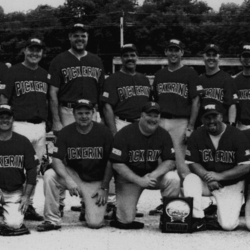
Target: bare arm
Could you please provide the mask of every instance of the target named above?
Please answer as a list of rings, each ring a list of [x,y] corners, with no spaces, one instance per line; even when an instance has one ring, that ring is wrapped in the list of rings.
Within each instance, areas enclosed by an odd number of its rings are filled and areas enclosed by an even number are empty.
[[[62,178],[66,185],[67,189],[68,189],[71,196],[74,195],[78,196],[79,194],[78,186],[77,185],[67,172],[64,164],[60,159],[56,158],[53,157],[52,162],[52,166],[55,172]]]
[[[52,86],[50,86],[50,107],[52,114],[52,119],[53,125],[52,130],[55,131],[60,131],[63,127],[63,126],[60,119],[59,113],[59,109],[58,94],[59,88]]]
[[[187,128],[191,130],[195,129],[194,128],[195,123],[197,118],[200,107],[200,98],[201,97],[197,96],[193,98],[192,101],[191,113]]]
[[[149,174],[150,177],[154,177],[156,179],[170,171],[174,169],[175,167],[175,162],[171,160],[168,160],[161,162],[155,170]]]
[[[132,170],[128,168],[128,166],[122,163],[114,163],[113,166],[114,170],[125,179],[140,186],[141,187],[145,188],[150,187],[154,187],[156,184],[156,179],[152,177],[151,178],[148,174],[142,177],[139,176],[132,171]]]
[[[30,199],[31,194],[35,186],[36,185],[27,184],[26,182],[25,188],[24,186],[23,192],[20,203],[19,208],[19,209],[22,213],[23,214],[25,213],[29,205]]]
[[[218,181],[233,180],[241,177],[249,173],[250,171],[250,164],[241,164],[243,165],[238,165],[235,167],[229,170],[221,172],[221,173],[212,172],[208,172],[204,177],[207,182],[214,181]]]
[[[230,120],[228,120],[230,124],[233,123],[235,123],[236,119],[237,112],[236,107],[235,103],[234,105],[233,103],[229,108],[228,115],[228,119]]]
[[[104,115],[105,121],[107,125],[111,131],[114,136],[117,132],[116,126],[115,123],[115,118],[112,106],[110,104],[106,103],[105,104],[103,108]]]
[[[201,164],[197,163],[193,163],[189,165],[191,171],[197,175],[203,180],[204,175],[208,173],[207,169],[206,171],[205,169]]]

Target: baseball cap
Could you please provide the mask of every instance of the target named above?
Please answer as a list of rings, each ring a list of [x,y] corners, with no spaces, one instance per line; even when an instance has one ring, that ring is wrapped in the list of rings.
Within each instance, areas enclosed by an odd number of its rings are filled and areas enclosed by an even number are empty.
[[[126,44],[122,46],[121,49],[121,54],[122,54],[128,51],[133,51],[137,53],[137,49],[135,45],[133,44]]]
[[[78,23],[75,24],[71,27],[70,32],[72,33],[80,29],[81,30],[85,32],[87,32],[87,28],[84,24]]]
[[[219,53],[219,47],[217,45],[213,44],[209,44],[205,47],[204,52],[205,53],[206,53],[210,50],[212,50],[216,52],[217,53]]]
[[[93,105],[91,101],[84,99],[80,99],[76,101],[74,105],[74,109],[77,109],[81,107],[88,107],[89,109],[93,109]]]
[[[246,44],[244,45],[243,45],[241,53],[241,55],[246,53],[250,53],[250,44]]]
[[[43,42],[39,39],[37,38],[31,38],[26,42],[25,47],[30,47],[34,46],[38,47],[43,48],[44,46]]]
[[[221,111],[218,105],[214,103],[212,104],[208,104],[204,106],[203,107],[201,111],[202,115],[202,117],[204,117],[210,114],[221,114]]]
[[[143,106],[142,111],[143,112],[148,113],[152,111],[155,111],[160,114],[161,112],[161,110],[159,104],[155,102],[148,102]]]
[[[171,39],[167,44],[167,48],[172,47],[176,47],[180,49],[184,49],[185,46],[184,45],[180,40],[176,39]]]
[[[13,112],[11,106],[10,106],[6,104],[2,104],[4,105],[0,105],[0,114],[4,113],[8,113],[9,115],[13,116]]]

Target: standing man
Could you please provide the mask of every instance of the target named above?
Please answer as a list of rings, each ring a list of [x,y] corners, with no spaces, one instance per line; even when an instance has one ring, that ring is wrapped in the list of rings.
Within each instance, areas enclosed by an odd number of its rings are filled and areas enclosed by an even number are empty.
[[[89,35],[85,26],[78,23],[73,26],[69,34],[69,39],[71,47],[69,50],[62,53],[57,56],[52,60],[49,71],[51,77],[50,96],[51,100],[50,105],[52,113],[53,131],[60,131],[65,126],[74,122],[73,105],[76,100],[83,98],[89,100],[97,107],[99,103],[99,99],[104,79],[104,70],[103,65],[99,57],[91,53],[86,50]],[[94,119],[97,120],[96,116]]]
[[[99,228],[104,225],[104,221],[109,183],[112,176],[112,171],[110,163],[108,161],[112,145],[113,137],[109,129],[102,124],[93,121],[94,109],[93,105],[89,100],[81,99],[76,102],[73,111],[74,117],[76,122],[67,126],[60,132],[55,145],[52,164],[53,168],[46,171],[44,177],[44,182],[45,204],[44,210],[45,222],[37,226],[37,230],[42,231],[55,230],[61,228],[60,223],[59,198],[59,189],[62,188],[68,189],[71,195],[77,195],[81,194],[85,205],[85,219],[88,227],[93,228]]]
[[[29,205],[29,198],[36,183],[36,174],[37,158],[34,150],[29,140],[25,137],[12,131],[12,127],[14,119],[12,108],[8,105],[0,105],[0,153],[1,151],[0,160],[1,158],[0,167],[0,203],[3,207],[3,220],[4,224],[0,226],[0,235],[7,236],[16,236],[30,233],[23,223],[24,215]]]
[[[245,130],[250,128],[250,44],[247,44],[243,45],[241,53],[239,58],[241,63],[243,67],[243,71],[239,74],[238,74],[234,80],[238,93],[239,103],[237,113],[237,120],[238,122],[237,127],[241,130]]]
[[[250,170],[250,152],[248,142],[244,134],[239,130],[224,123],[221,108],[218,104],[208,104],[203,107],[202,114],[202,122],[204,126],[200,127],[193,133],[188,141],[188,148],[186,154],[186,159],[189,163],[190,168],[192,172],[185,179],[183,183],[184,193],[185,197],[193,197],[193,230],[198,231],[208,229],[216,229],[233,230],[238,226],[240,212],[244,199],[244,182],[245,176]],[[204,212],[201,205],[202,195],[207,196],[214,196],[217,204],[217,213],[218,221],[206,221],[204,217]],[[249,220],[247,224],[249,225]]]
[[[202,98],[201,105],[204,106],[212,102],[217,104],[220,106],[223,116],[224,122],[228,123],[235,126],[236,116],[236,104],[238,100],[238,97],[236,92],[236,88],[233,81],[232,77],[219,68],[219,63],[220,55],[218,46],[214,44],[210,44],[205,47],[203,57],[205,65],[206,73],[200,77],[200,82],[203,88],[204,93],[204,97]]]
[[[105,82],[101,99],[104,103],[104,115],[106,124],[114,135],[122,128],[127,125],[136,121],[138,121],[140,116],[142,107],[150,100],[151,94],[151,89],[149,81],[147,77],[140,73],[136,72],[136,63],[138,59],[138,53],[135,45],[131,44],[125,44],[121,49],[121,56],[122,66],[121,70],[111,75]]]
[[[46,122],[48,113],[47,106],[47,93],[49,81],[48,78],[48,73],[42,68],[39,65],[40,60],[42,59],[44,46],[41,40],[37,38],[32,38],[27,41],[24,50],[24,61],[10,68],[7,73],[2,82],[3,87],[0,93],[4,95],[12,106],[15,118],[13,126],[13,131],[26,136],[32,144],[34,148],[40,163],[41,163],[42,157],[45,153],[46,131]],[[37,214],[33,206],[33,199],[31,199],[31,203],[25,215],[25,219],[41,221],[43,217]],[[39,163],[38,170],[39,171],[40,164]]]
[[[189,172],[188,167],[184,164],[186,146],[185,145],[185,139],[190,136],[190,135],[194,129],[194,125],[198,114],[200,104],[199,95],[199,79],[197,73],[193,69],[183,65],[181,60],[184,53],[184,46],[181,41],[172,38],[167,45],[165,52],[168,60],[168,66],[158,71],[155,75],[155,79],[153,84],[155,99],[158,102],[162,109],[160,126],[169,132],[172,139],[175,152],[176,162],[176,166],[179,174],[183,179]]]
[[[180,187],[180,180],[178,174],[172,170],[174,169],[174,151],[172,147],[172,141],[168,132],[159,127],[160,119],[160,106],[154,102],[148,102],[143,106],[139,122],[131,124],[125,127],[116,134],[110,159],[113,163],[113,168],[115,171],[117,200],[117,208],[116,219],[110,222],[110,226],[122,229],[140,229],[144,227],[144,223],[134,221],[136,213],[136,207],[141,194],[144,189],[160,189],[163,197],[173,196],[174,197],[179,195]],[[161,157],[161,163],[157,162]]]

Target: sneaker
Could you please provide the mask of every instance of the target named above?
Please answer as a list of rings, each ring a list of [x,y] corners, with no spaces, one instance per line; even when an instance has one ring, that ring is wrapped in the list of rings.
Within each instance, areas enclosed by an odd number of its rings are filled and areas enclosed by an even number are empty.
[[[34,207],[31,205],[30,204],[25,214],[24,219],[27,220],[38,221],[42,221],[44,220],[43,216],[39,215],[36,211]]]
[[[153,216],[156,215],[161,215],[163,211],[163,204],[161,204],[154,209],[149,211],[149,215]]]
[[[80,205],[78,206],[71,206],[71,210],[75,212],[81,212],[81,207],[83,206]]]
[[[43,223],[37,226],[37,231],[41,232],[44,231],[57,230],[61,228],[61,226],[60,225],[56,225],[52,223],[49,221],[44,221]]]
[[[192,232],[205,231],[206,229],[206,222],[204,218],[192,218]]]
[[[138,222],[139,221],[134,221],[131,223],[125,224],[120,222],[116,220],[114,220],[110,222],[110,226],[113,227],[120,229],[128,230],[131,229],[140,229],[144,228],[144,223]]]
[[[3,236],[18,236],[28,234],[30,234],[30,232],[28,228],[23,224],[19,229],[14,229],[9,227],[5,225],[2,225],[0,229],[0,235]]]
[[[64,205],[60,205],[59,207],[60,217],[62,218],[64,215]]]
[[[205,217],[211,219],[216,219],[217,217],[217,206],[212,204],[213,205],[208,206],[205,210],[204,208]]]
[[[3,216],[3,211],[4,213],[3,208],[0,204],[0,216]]]
[[[209,230],[223,230],[217,219],[206,219],[206,229]]]
[[[240,211],[240,216],[243,217],[245,216],[245,204],[243,204]]]

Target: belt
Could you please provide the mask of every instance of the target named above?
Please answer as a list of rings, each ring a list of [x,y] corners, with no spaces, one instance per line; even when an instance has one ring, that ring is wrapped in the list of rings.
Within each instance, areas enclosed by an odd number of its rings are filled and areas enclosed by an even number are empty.
[[[161,113],[161,118],[170,119],[186,118],[188,118],[188,115],[187,117],[183,116],[178,116],[167,113]]]
[[[116,117],[119,119],[127,122],[133,123],[139,121],[139,118],[135,119],[125,119],[120,117]]]
[[[65,102],[61,102],[61,105],[68,108],[73,108],[75,103]]]
[[[44,122],[44,120],[40,118],[33,118],[35,119],[23,120],[15,120],[18,122],[26,122],[35,124],[39,124],[43,122]]]

